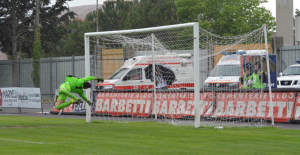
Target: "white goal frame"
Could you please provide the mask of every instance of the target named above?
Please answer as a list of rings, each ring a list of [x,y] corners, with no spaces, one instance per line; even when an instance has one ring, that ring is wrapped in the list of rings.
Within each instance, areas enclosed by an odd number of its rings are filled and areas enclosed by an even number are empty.
[[[158,31],[167,30],[175,28],[182,28],[193,27],[194,51],[194,89],[195,117],[195,128],[199,128],[200,126],[200,114],[199,110],[200,98],[200,81],[195,79],[198,79],[199,75],[199,26],[198,22],[193,22],[195,23],[190,23],[173,25],[156,27],[146,28],[141,29],[121,30],[117,31],[95,32],[85,33],[84,37],[85,43],[85,76],[90,76],[90,54],[89,37],[93,36],[110,35],[121,34],[140,33],[145,32]],[[86,122],[89,123],[91,122],[91,108],[90,106],[86,106]],[[91,90],[87,89],[85,93],[85,94],[90,101],[91,99]]]
[[[195,115],[194,124],[195,128],[199,128],[200,126],[200,81],[198,80],[200,75],[199,74],[199,67],[200,63],[199,61],[200,57],[199,52],[200,52],[199,41],[200,41],[199,34],[199,25],[199,22],[189,23],[172,25],[156,27],[138,29],[124,30],[115,31],[95,32],[84,33],[85,55],[85,76],[90,76],[90,37],[105,35],[114,35],[118,34],[120,35],[125,34],[129,34],[149,32],[168,30],[172,29],[185,28],[193,28],[193,37],[194,43],[193,41],[194,59],[194,111]],[[270,110],[272,122],[272,126],[274,126],[273,106],[272,99],[271,83],[270,78],[270,74],[267,74],[269,90],[270,104]],[[91,122],[91,107],[87,105],[86,108],[86,122],[89,123]],[[268,51],[267,38],[267,26],[265,23],[263,26],[263,30],[265,42],[265,50]],[[93,100],[91,98],[91,89],[86,89],[85,94],[89,100]],[[268,54],[266,54],[267,62],[267,72],[270,73],[269,64],[269,58]]]

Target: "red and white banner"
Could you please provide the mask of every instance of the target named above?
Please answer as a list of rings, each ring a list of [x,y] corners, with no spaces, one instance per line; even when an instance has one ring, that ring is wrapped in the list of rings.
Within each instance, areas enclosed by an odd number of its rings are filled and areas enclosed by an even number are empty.
[[[121,115],[128,114],[134,116],[141,116],[146,117],[150,114],[152,102],[153,100],[153,93],[146,93],[148,92],[142,93],[137,92],[127,93],[115,93],[103,92],[99,92],[96,99],[95,108],[94,112],[97,113],[108,113],[112,115]]]
[[[215,117],[226,117],[249,118],[264,118],[271,119],[272,115],[272,110],[269,108],[271,107],[270,103],[269,92],[255,93],[246,93],[248,92],[242,93],[217,93],[216,108],[213,115]],[[292,114],[295,97],[295,92],[273,92],[272,95],[273,108],[274,120],[277,122],[286,122],[292,118]]]
[[[71,104],[70,105],[64,108],[62,112],[69,112],[67,113],[72,112],[73,112],[73,106],[75,105]],[[58,112],[58,113],[62,110],[58,110],[54,107],[56,106],[54,106],[51,111],[52,112]]]
[[[297,96],[294,109],[293,113],[294,119],[295,120],[300,120],[300,93],[298,93]]]
[[[157,96],[156,101],[153,107],[153,111],[152,114],[163,115],[164,115],[170,118],[179,118],[185,116],[194,116],[195,112],[194,99],[194,93],[187,92],[179,93],[176,92],[172,93],[157,93]],[[200,115],[207,114],[212,111],[211,110],[209,106],[213,101],[214,99],[214,93],[210,92],[206,92],[208,93],[200,93]]]
[[[105,113],[113,115],[120,115],[129,114],[133,116],[142,116],[146,117],[150,114],[164,115],[170,118],[179,118],[185,116],[194,116],[195,111],[194,100],[194,93],[188,92],[175,92],[157,93],[156,101],[153,104],[153,93],[141,93],[137,92],[127,93],[121,93],[99,92],[96,99],[95,108],[95,113]],[[256,118],[271,119],[272,113],[271,114],[269,92],[255,93],[240,92],[234,93],[221,93],[205,92],[200,94],[200,106],[199,108],[201,116],[223,117],[230,118]],[[294,111],[295,92],[273,92],[272,96],[274,120],[277,122],[286,122],[294,117],[293,113],[295,113],[295,119],[300,120],[300,97],[297,98],[296,108]],[[216,97],[216,104],[213,103]]]
[[[79,112],[85,112],[86,108],[85,109],[86,103],[82,103],[78,104],[75,104],[77,105],[71,104],[63,109],[62,113],[66,113]],[[55,91],[54,101],[57,102],[57,99],[59,94],[59,90],[57,88]],[[55,106],[55,104],[50,112],[54,113],[58,113],[62,110],[57,110]],[[71,93],[74,95],[79,98],[79,95],[75,93]],[[67,102],[71,100],[71,98],[68,98],[64,101]]]

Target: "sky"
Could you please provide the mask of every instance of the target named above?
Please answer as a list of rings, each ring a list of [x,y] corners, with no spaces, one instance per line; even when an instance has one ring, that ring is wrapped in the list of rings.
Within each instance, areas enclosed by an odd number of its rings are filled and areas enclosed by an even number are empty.
[[[68,2],[69,7],[79,6],[86,5],[96,4],[97,0],[74,0],[70,2]],[[266,9],[271,11],[274,18],[276,15],[276,0],[267,0],[270,1],[261,5],[262,6],[266,8]],[[293,9],[295,12],[295,9],[299,9],[300,11],[300,0],[294,0],[294,9]],[[102,3],[106,0],[98,0],[98,4],[104,4]],[[51,0],[51,3],[54,4],[56,0]]]

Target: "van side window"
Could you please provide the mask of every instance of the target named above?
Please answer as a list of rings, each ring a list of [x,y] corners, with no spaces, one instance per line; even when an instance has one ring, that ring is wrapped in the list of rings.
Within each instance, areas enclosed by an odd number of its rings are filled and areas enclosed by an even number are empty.
[[[129,72],[129,73],[125,76],[129,78],[126,80],[142,80],[142,68],[137,68],[139,69],[134,69]]]

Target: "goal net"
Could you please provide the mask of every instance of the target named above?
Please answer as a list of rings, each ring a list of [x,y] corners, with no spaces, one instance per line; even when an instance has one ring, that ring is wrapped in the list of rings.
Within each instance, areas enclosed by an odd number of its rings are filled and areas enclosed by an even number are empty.
[[[213,34],[199,27],[197,23],[189,23],[176,25],[130,30],[86,33],[85,40],[86,76],[102,77],[106,80],[102,83],[94,83],[93,89],[86,93],[95,104],[87,109],[87,123],[91,120],[134,121],[152,121],[167,122],[177,125],[214,126],[261,126],[266,124],[267,120],[272,120],[272,106],[268,89],[265,89],[269,66],[268,52],[265,43],[264,27],[239,36],[221,36]]]

